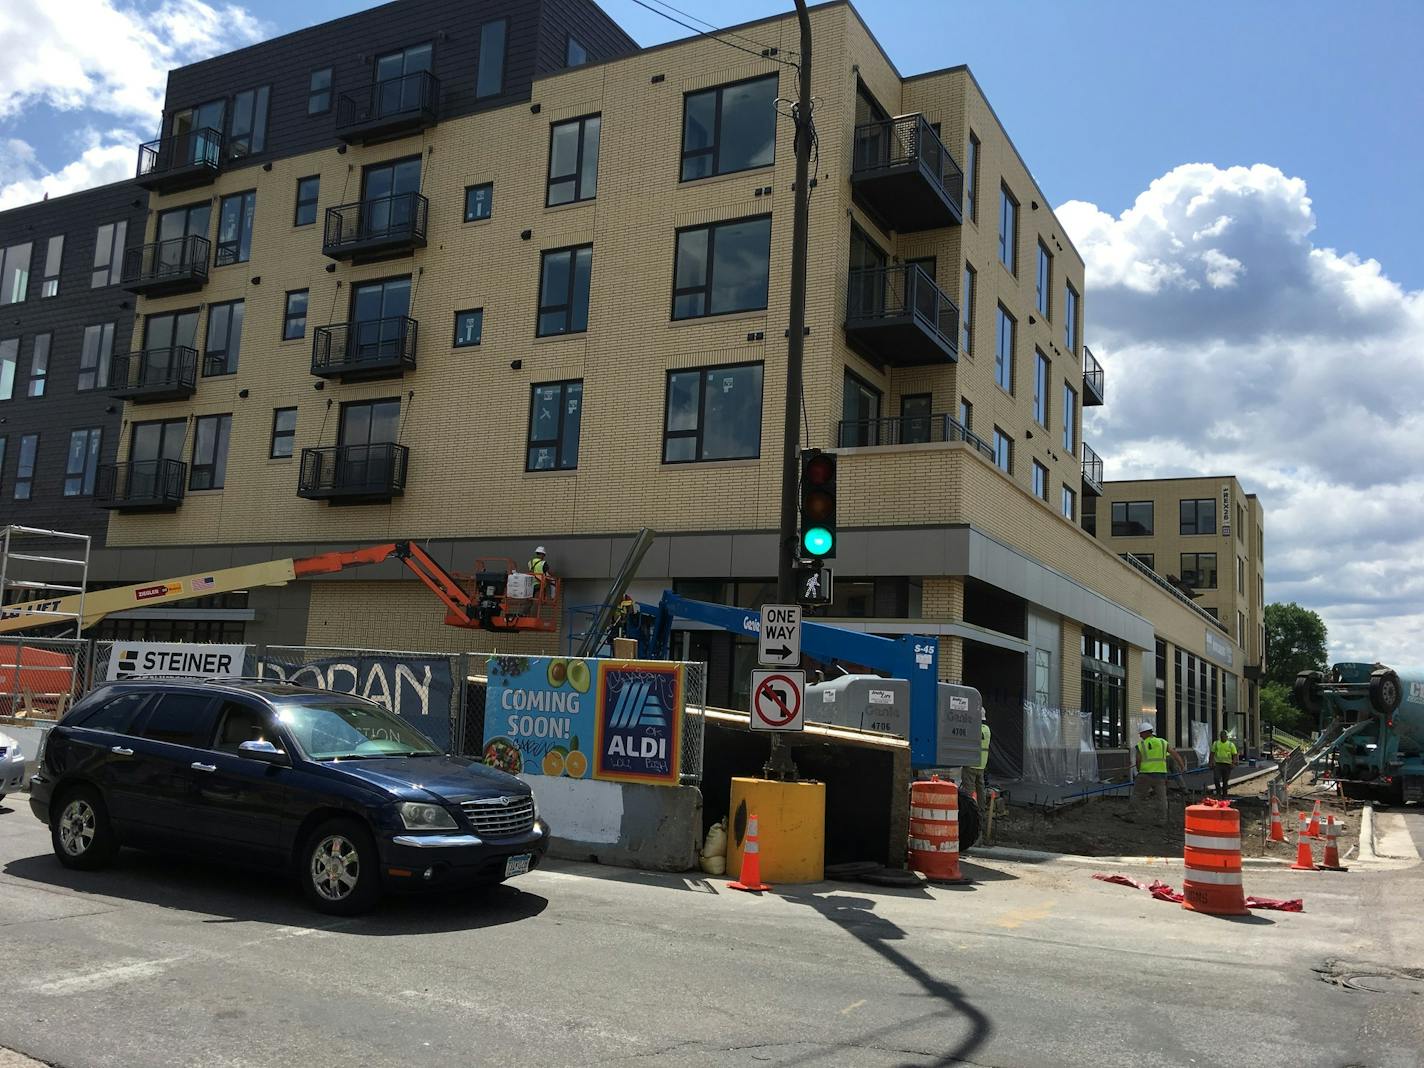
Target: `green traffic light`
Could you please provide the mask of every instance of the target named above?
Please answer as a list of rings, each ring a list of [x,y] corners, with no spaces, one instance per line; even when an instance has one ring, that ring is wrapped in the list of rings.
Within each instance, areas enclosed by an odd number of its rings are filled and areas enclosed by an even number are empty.
[[[833,544],[833,538],[830,532],[822,527],[813,527],[804,532],[802,538],[803,547],[811,556],[822,556],[830,552]]]

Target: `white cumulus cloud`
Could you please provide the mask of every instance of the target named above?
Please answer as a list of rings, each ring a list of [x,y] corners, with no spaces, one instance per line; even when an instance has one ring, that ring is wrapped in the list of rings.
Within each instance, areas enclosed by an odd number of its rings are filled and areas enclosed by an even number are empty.
[[[1226,168],[1194,162],[1154,180],[1130,208],[1116,216],[1078,200],[1058,208],[1059,217],[1087,261],[1089,341],[1107,370],[1107,405],[1088,414],[1085,437],[1105,459],[1109,479],[1235,473],[1265,506],[1267,601],[1297,601],[1320,612],[1329,627],[1332,657],[1424,666],[1424,406],[1424,291],[1408,291],[1388,278],[1379,262],[1311,243],[1316,220],[1305,182],[1266,164]]]

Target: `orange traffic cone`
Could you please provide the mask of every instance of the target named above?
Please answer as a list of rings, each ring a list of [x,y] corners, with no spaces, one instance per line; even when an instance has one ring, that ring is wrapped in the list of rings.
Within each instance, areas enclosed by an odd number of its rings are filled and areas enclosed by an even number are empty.
[[[731,888],[751,892],[759,892],[773,889],[770,885],[761,882],[757,815],[751,814],[748,821],[746,838],[743,848],[743,858],[739,880],[726,884]]]
[[[1314,803],[1313,811],[1310,817],[1307,832],[1308,836],[1312,838],[1316,838],[1320,837],[1321,802],[1317,799]]]
[[[1307,826],[1307,815],[1303,812],[1298,813],[1297,854],[1296,862],[1291,866],[1292,870],[1317,870],[1313,859],[1312,846]]]
[[[1338,850],[1339,827],[1336,823],[1334,815],[1330,815],[1327,819],[1325,830],[1326,842],[1323,860],[1319,866],[1321,870],[1346,871],[1350,869],[1341,865]]]
[[[1285,842],[1286,838],[1283,828],[1278,799],[1272,795],[1270,813],[1271,819],[1268,840],[1274,842]]]

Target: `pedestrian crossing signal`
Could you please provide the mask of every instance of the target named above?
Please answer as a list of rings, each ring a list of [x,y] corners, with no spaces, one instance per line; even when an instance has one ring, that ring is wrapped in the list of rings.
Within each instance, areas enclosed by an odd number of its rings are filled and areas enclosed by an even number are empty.
[[[807,606],[830,605],[833,600],[833,579],[831,569],[817,564],[812,564],[799,567],[796,572],[797,584],[797,599],[800,604]]]
[[[836,534],[836,454],[807,449],[802,454],[800,493],[801,505],[800,515],[801,547],[806,556],[821,559],[834,557]]]

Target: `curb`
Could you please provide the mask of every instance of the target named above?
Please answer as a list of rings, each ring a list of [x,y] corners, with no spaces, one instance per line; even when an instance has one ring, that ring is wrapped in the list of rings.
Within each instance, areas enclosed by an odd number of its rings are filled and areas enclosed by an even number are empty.
[[[1374,862],[1380,859],[1376,851],[1374,818],[1375,813],[1373,805],[1367,804],[1362,807],[1359,841],[1359,860],[1363,862]]]
[[[1112,866],[1178,868],[1183,866],[1183,858],[1152,856],[1089,856],[992,846],[986,847],[976,846],[961,856],[971,862],[977,858],[1038,863],[1064,863],[1079,866]],[[1242,857],[1242,866],[1264,868],[1289,867],[1290,858]]]

